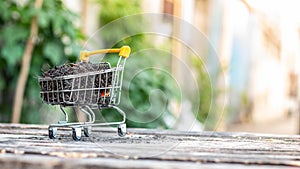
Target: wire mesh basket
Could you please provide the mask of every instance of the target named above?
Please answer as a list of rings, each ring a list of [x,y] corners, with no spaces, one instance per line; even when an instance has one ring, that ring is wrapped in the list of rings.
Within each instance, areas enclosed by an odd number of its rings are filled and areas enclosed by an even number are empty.
[[[80,54],[80,60],[83,61],[79,64],[85,65],[83,69],[71,65],[64,68],[62,73],[65,75],[52,77],[50,76],[38,78],[41,90],[40,92],[42,100],[45,103],[53,105],[59,105],[65,116],[65,121],[59,121],[58,124],[53,124],[49,125],[48,130],[49,137],[53,139],[57,138],[57,127],[68,127],[72,128],[72,136],[74,140],[80,140],[82,129],[86,137],[90,136],[92,126],[117,125],[118,132],[119,136],[126,136],[126,114],[119,108],[117,106],[120,102],[123,73],[126,60],[129,56],[130,52],[130,48],[128,46],[124,46],[119,49],[107,49],[88,52],[83,50]],[[123,116],[123,120],[118,122],[95,123],[95,116],[94,109],[97,109],[101,111],[102,108],[114,108]],[[116,67],[111,67],[109,62],[103,62],[92,64],[88,62],[88,57],[95,54],[99,54],[101,53],[119,53],[119,58]],[[85,122],[68,123],[68,115],[63,108],[72,106],[75,110],[79,110],[88,116],[88,120]]]

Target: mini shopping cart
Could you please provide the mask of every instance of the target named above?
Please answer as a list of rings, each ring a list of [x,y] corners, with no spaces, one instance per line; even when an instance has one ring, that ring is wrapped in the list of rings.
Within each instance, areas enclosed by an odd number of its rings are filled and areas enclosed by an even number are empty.
[[[98,126],[117,125],[117,129],[118,135],[122,137],[126,135],[126,114],[119,108],[117,106],[120,102],[121,91],[124,69],[126,60],[129,56],[130,52],[130,47],[124,46],[118,49],[107,49],[92,51],[80,51],[80,63],[87,63],[89,56],[96,54],[109,53],[119,53],[119,58],[116,67],[111,67],[108,62],[101,62],[97,65],[103,68],[96,71],[88,71],[81,73],[81,72],[69,75],[64,75],[57,77],[39,77],[38,79],[41,89],[40,93],[43,102],[52,105],[59,105],[61,110],[64,115],[65,119],[55,124],[49,125],[48,130],[49,139],[53,139],[57,138],[57,128],[72,128],[72,138],[77,141],[81,139],[82,130],[86,137],[90,137],[92,126]],[[95,123],[95,115],[94,110],[98,109],[101,113],[102,108],[112,108],[122,115],[123,121],[115,122]],[[76,122],[68,123],[68,115],[65,110],[65,107],[72,107],[76,111],[81,111],[87,115],[87,122]]]

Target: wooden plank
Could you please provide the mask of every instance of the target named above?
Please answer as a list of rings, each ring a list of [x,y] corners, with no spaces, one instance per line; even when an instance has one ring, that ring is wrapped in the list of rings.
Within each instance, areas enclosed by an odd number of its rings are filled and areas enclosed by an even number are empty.
[[[48,138],[46,125],[26,125],[0,124],[0,168],[91,168],[100,166],[103,168],[200,168],[271,168],[295,168],[300,167],[300,135],[274,135],[242,133],[210,132],[186,132],[167,130],[145,129],[128,129],[127,137],[121,138],[117,135],[115,128],[93,128],[93,132],[90,138],[84,137],[78,142],[72,140],[71,135],[71,130],[65,129],[59,131],[58,139],[52,140]]]

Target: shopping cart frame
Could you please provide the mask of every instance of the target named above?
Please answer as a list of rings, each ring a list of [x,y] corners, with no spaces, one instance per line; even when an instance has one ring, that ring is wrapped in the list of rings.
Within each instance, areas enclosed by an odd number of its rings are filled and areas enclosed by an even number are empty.
[[[116,67],[111,67],[109,63],[109,69],[83,73],[50,78],[39,77],[38,80],[41,87],[41,92],[40,92],[43,102],[52,105],[60,105],[61,110],[64,115],[65,119],[55,124],[50,124],[48,128],[48,134],[50,139],[54,139],[57,138],[57,132],[58,128],[72,128],[72,138],[77,141],[81,139],[81,134],[83,130],[85,137],[89,137],[93,126],[106,126],[117,125],[117,131],[119,136],[124,137],[126,134],[126,113],[116,106],[119,105],[120,101],[122,85],[124,69],[126,61],[130,54],[131,49],[127,46],[115,49],[105,49],[93,51],[80,51],[80,58],[81,62],[87,62],[91,55],[107,53],[119,53],[119,58]],[[111,122],[95,123],[95,114],[94,110],[97,109],[101,112],[102,108],[112,108],[122,115],[122,121]],[[67,112],[63,109],[66,107],[73,107],[74,111],[79,111],[85,113],[87,116],[87,122],[75,122],[69,123],[69,118]],[[64,89],[63,82],[69,81],[72,89]],[[104,77],[105,86],[101,86],[101,81]],[[76,82],[79,83],[78,88],[74,88]],[[95,78],[99,78],[98,84],[96,84]],[[43,90],[43,85],[46,85],[47,90]],[[53,83],[56,83],[56,88],[53,87]],[[108,79],[109,75],[111,75],[111,79]],[[92,78],[92,82],[87,80]],[[108,62],[100,62],[104,64]],[[56,99],[53,99],[55,94]],[[96,96],[92,95],[96,93]],[[84,98],[80,98],[81,95]]]

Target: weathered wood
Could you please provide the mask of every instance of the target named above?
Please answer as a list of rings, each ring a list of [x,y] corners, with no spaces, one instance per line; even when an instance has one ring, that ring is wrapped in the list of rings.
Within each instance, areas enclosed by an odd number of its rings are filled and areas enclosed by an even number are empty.
[[[52,140],[48,138],[47,126],[43,125],[30,125],[0,124],[0,168],[62,168],[66,169],[77,168],[177,168],[284,168],[300,168],[300,136],[296,135],[274,135],[242,133],[204,132],[184,132],[168,130],[144,129],[128,129],[127,137],[121,138],[117,135],[115,128],[93,128],[93,132],[90,138],[84,137],[78,142],[72,140],[70,129],[63,129],[59,130],[58,139]]]

